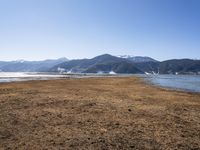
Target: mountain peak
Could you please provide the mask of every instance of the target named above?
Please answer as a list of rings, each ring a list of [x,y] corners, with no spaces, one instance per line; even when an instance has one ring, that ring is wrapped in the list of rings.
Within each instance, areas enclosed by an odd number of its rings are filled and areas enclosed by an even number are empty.
[[[24,63],[26,61],[22,59],[18,59],[20,60],[16,60],[13,62],[20,63]]]
[[[135,57],[134,55],[119,55],[116,57],[122,58],[126,58],[124,59]]]
[[[97,56],[94,58],[99,57],[115,57],[109,54],[103,54],[98,56]]]
[[[134,62],[138,63],[145,62],[158,62],[158,61],[150,57],[144,56],[140,56],[126,55],[119,55],[116,57],[127,59]]]
[[[57,60],[64,61],[68,61],[70,60],[65,57],[60,57],[62,58],[58,58]]]

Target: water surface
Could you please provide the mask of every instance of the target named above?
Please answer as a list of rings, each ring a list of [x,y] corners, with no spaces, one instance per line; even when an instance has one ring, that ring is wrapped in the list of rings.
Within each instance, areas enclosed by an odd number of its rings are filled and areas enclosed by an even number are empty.
[[[189,91],[194,92],[200,92],[200,75],[135,75],[143,78],[147,81],[154,84],[159,86],[177,89]],[[124,74],[126,75],[120,74],[113,75],[105,74],[101,75],[97,74],[65,74],[49,73],[45,73],[31,72],[33,73],[27,72],[17,72],[19,73],[13,72],[0,72],[0,83],[5,82],[25,81],[32,80],[47,80],[51,79],[68,78],[81,78],[100,77],[115,77],[113,76],[119,77],[123,77],[136,76],[128,74],[130,75]]]
[[[65,76],[57,74],[44,73],[40,73],[34,72],[30,73],[26,72],[0,72],[0,83],[5,82],[12,82],[21,81],[36,80],[40,80],[55,79],[60,78]]]
[[[183,90],[187,91],[196,92],[200,92],[200,75],[139,75],[142,77],[146,80],[154,84],[159,86],[171,88]]]

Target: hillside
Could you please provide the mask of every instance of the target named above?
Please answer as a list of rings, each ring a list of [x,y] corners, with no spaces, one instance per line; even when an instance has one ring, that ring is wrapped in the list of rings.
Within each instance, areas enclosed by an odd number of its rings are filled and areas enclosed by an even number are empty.
[[[175,73],[182,74],[199,74],[200,72],[200,60],[183,59],[177,60],[179,59],[172,59],[174,60],[169,60],[161,62],[159,66],[160,70],[160,74],[177,74]]]
[[[113,71],[117,73],[143,73],[141,70],[134,66],[134,64],[130,61],[126,59],[116,57],[108,54],[105,54],[89,59],[74,60],[67,62],[65,62],[54,67],[49,71],[58,71],[59,68],[62,68],[66,70],[67,71],[77,72],[88,73],[96,73],[101,72],[108,73],[111,71]]]
[[[136,63],[151,62],[158,62],[158,61],[150,57],[144,56],[139,56],[125,55],[120,55],[116,57],[123,58],[124,58],[128,60],[132,61]]]
[[[151,74],[158,73],[159,72],[159,68],[160,62],[157,62],[153,61],[151,62],[144,62],[134,63],[134,65],[142,71],[148,73],[153,73]]]
[[[50,71],[58,72],[60,68],[61,68],[67,72],[90,73],[108,73],[112,71],[116,73],[128,73],[135,74],[139,73],[166,74],[200,74],[200,60],[184,59],[177,59],[164,61],[160,62],[154,59],[149,57],[133,56],[125,55],[127,56],[113,56],[108,54],[104,54],[91,59],[85,59],[73,60],[59,64],[50,69]]]
[[[101,72],[108,73],[112,71],[114,71],[116,73],[130,73],[128,74],[133,73],[131,74],[140,73],[145,73],[136,67],[131,63],[127,61],[120,61],[122,62],[108,63],[97,64],[89,68],[85,71],[83,72],[88,73],[97,73]]]
[[[70,60],[63,58],[53,60],[35,61],[26,61],[22,60],[6,62],[7,61],[0,61],[0,71],[5,72],[57,72],[80,73],[108,73],[113,72],[111,73],[138,74],[145,74],[143,73],[157,74],[200,74],[200,60],[184,59],[176,59],[168,60],[160,62],[150,57],[134,56],[125,55],[121,56],[114,56],[107,54],[97,56],[91,59],[78,59]]]
[[[61,63],[68,61],[69,60],[65,58],[62,58],[53,60],[35,61],[26,61],[22,60],[14,61],[7,62],[3,61],[0,62],[0,71],[5,72],[43,72],[47,71],[54,66]]]

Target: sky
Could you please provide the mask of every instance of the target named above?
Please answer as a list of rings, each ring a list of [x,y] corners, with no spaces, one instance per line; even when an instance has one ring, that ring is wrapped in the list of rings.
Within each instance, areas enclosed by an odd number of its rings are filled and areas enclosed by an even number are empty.
[[[33,60],[39,60],[53,58],[65,57],[70,59],[87,58],[91,58],[95,56],[107,53],[114,55],[124,55],[149,56],[161,61],[164,60],[178,58],[185,58],[200,59],[200,0],[0,0],[0,60],[16,60],[20,59]]]

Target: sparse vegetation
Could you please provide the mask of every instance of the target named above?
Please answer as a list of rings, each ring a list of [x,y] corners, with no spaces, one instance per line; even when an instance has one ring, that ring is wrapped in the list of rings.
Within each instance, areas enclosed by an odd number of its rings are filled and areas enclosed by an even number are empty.
[[[145,83],[140,79],[134,77],[126,78],[100,78],[72,79],[45,81],[30,81],[17,83],[1,84],[0,89],[0,149],[186,149],[200,149],[200,94],[195,94],[168,90],[150,86]]]

